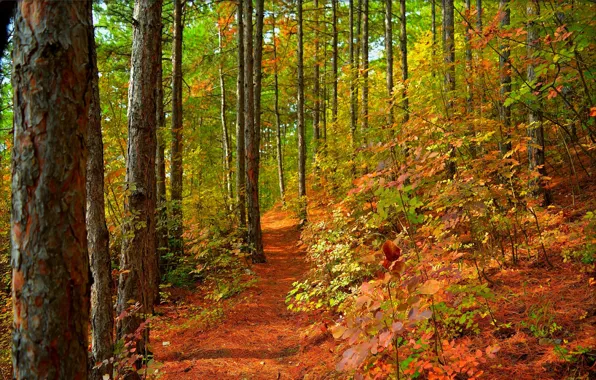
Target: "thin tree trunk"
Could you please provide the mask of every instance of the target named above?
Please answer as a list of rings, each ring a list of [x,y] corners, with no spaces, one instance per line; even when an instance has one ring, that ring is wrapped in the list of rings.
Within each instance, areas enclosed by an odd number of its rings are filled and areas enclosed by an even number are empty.
[[[354,0],[349,0],[349,48],[350,70],[350,128],[352,151],[355,152],[356,146],[357,115],[357,89],[356,87],[357,83],[358,65],[356,64],[355,49],[356,45],[354,41]]]
[[[337,16],[338,8],[338,0],[332,0],[332,16],[333,38],[332,44],[333,56],[332,66],[333,84],[332,114],[332,123],[336,124],[338,116],[338,61],[339,57],[338,50],[338,14]]]
[[[255,86],[253,82],[254,75],[252,14],[253,12],[252,0],[244,0],[244,18],[245,22],[244,39],[244,57],[245,63],[244,70],[245,105],[244,109],[245,115],[246,162],[247,166],[246,177],[246,184],[248,224],[248,242],[250,246],[251,255],[253,262],[265,262],[265,257],[263,252],[262,235],[260,221],[259,198],[258,188],[259,140],[259,132],[255,123]]]
[[[471,40],[472,28],[470,23],[466,21],[465,44],[465,58],[467,75],[465,76],[466,80],[467,93],[466,104],[466,110],[469,116],[472,112],[473,97],[472,88],[472,59]],[[466,18],[471,14],[471,0],[465,0]]]
[[[228,197],[229,208],[231,208],[233,199],[232,174],[231,170],[232,162],[232,155],[230,145],[230,141],[227,122],[227,117],[226,113],[227,109],[224,70],[223,45],[223,37],[221,27],[219,24],[218,29],[218,44],[220,56],[219,69],[220,91],[220,115],[222,127],[222,137],[223,157],[225,185]]]
[[[541,106],[538,95],[536,100],[529,101],[528,125],[527,134],[530,139],[527,150],[530,171],[537,170],[542,178],[547,175],[545,164],[545,149],[544,128],[542,123],[541,110]],[[527,81],[532,88],[530,92],[534,93],[542,91],[541,85],[537,79],[535,70],[536,52],[539,48],[540,41],[540,37],[538,28],[536,24],[536,19],[540,17],[540,9],[538,0],[529,0],[527,4],[527,16],[528,20],[527,31]],[[540,183],[541,179],[530,181],[530,187],[544,196],[544,203],[547,205],[551,203],[551,196],[549,191]]]
[[[277,51],[277,43],[275,31],[275,15],[272,15],[272,23],[273,21],[272,30],[273,49],[274,69],[274,96],[275,94],[274,103],[276,130],[276,151],[277,155],[278,177],[280,196],[283,204],[285,204],[285,188],[283,166],[282,137],[281,139],[281,118],[279,106],[279,89],[278,74]]]
[[[511,109],[510,105],[505,105],[505,101],[512,89],[510,68],[510,48],[508,40],[504,38],[501,41],[499,61],[500,73],[500,95],[501,99],[500,110],[500,115],[502,123],[499,143],[501,153],[504,155],[511,150],[510,131],[511,127]],[[500,0],[500,24],[502,31],[510,26],[510,13],[509,0]]]
[[[237,171],[236,180],[237,202],[239,226],[246,228],[246,173],[245,150],[245,116],[243,111],[245,104],[244,88],[245,84],[244,71],[244,33],[243,10],[243,0],[238,0],[237,11],[237,24],[238,30],[237,34],[238,56],[237,96],[236,141]]]
[[[157,143],[156,164],[157,205],[157,238],[158,258],[160,273],[165,273],[169,265],[164,258],[168,254],[169,248],[169,239],[167,207],[166,182],[165,153],[165,146],[164,133],[166,132],[165,121],[164,102],[163,79],[163,24],[160,32],[159,49],[158,74],[156,96]]]
[[[89,118],[87,141],[88,154],[86,187],[87,199],[86,218],[89,260],[93,282],[91,290],[91,360],[90,365],[91,369],[90,378],[97,380],[104,380],[104,374],[112,379],[112,364],[108,362],[95,370],[95,364],[107,360],[113,356],[113,347],[114,343],[113,330],[114,321],[113,314],[112,295],[113,289],[111,271],[111,262],[109,248],[109,235],[106,224],[105,215],[104,182],[104,161],[101,125],[101,109],[99,89],[99,82],[93,23],[92,1],[88,1],[89,42],[91,70]]]
[[[367,132],[369,121],[368,95],[369,95],[368,73],[369,65],[369,43],[368,39],[369,35],[368,19],[369,11],[369,0],[362,0],[363,9],[362,12],[362,75],[363,79],[362,98],[362,134],[368,133]]]
[[[316,162],[319,145],[320,133],[320,77],[319,54],[319,4],[318,0],[314,0],[315,14],[315,19],[314,42],[315,46],[314,59],[314,99],[313,122],[313,138],[314,152],[313,157]]]
[[[406,5],[406,0],[400,0],[400,19],[401,23],[400,44],[401,51],[402,71],[403,90],[402,91],[402,107],[404,111],[404,115],[403,122],[406,123],[409,119],[409,102],[407,92],[408,68],[407,32]]]
[[[394,85],[393,76],[393,39],[392,16],[392,4],[393,0],[385,0],[385,52],[387,69],[386,70],[386,85],[388,100],[387,123],[391,128],[394,124],[393,89]]]
[[[135,334],[147,317],[152,314],[158,284],[153,283],[156,269],[153,265],[156,252],[156,223],[155,219],[156,201],[156,181],[155,168],[156,146],[156,88],[158,81],[159,41],[161,30],[161,16],[162,4],[161,0],[136,0],[134,9],[133,44],[132,50],[128,108],[128,150],[126,172],[127,193],[126,197],[125,212],[129,220],[123,225],[123,239],[118,288],[117,314],[125,316],[118,320],[117,335],[118,339]],[[136,352],[141,355],[147,355],[146,346],[149,336],[147,328],[136,342]],[[138,311],[131,313],[127,312],[136,304],[140,305]]]
[[[174,31],[172,57],[173,76],[172,87],[172,120],[171,133],[172,137],[171,148],[171,193],[172,227],[171,231],[172,241],[172,245],[171,249],[175,259],[181,258],[184,250],[184,245],[182,236],[183,232],[182,196],[183,192],[183,121],[182,98],[182,54],[183,32],[182,17],[183,7],[182,0],[174,0]]]
[[[13,379],[86,379],[88,366],[89,302],[89,264],[85,219],[87,150],[86,145],[92,78],[89,45],[89,1],[69,2],[41,0],[18,1],[13,42],[14,138],[12,176],[11,249],[13,311],[12,347]]]
[[[298,97],[297,101],[298,137],[298,175],[299,195],[301,204],[300,219],[304,221],[307,217],[306,202],[306,154],[305,131],[304,108],[304,88],[303,39],[303,0],[297,0],[297,9],[298,59]],[[336,69],[336,62],[334,59],[334,69]],[[337,81],[333,84],[337,89]],[[333,0],[336,8],[335,0]],[[336,10],[334,7],[334,15]]]
[[[443,51],[445,67],[444,82],[445,86],[446,108],[446,115],[447,119],[451,119],[453,111],[453,99],[455,88],[455,52],[454,29],[454,4],[453,0],[443,0],[443,15],[442,19],[443,25]],[[449,178],[453,178],[456,172],[455,155],[455,149],[453,145],[448,144],[450,159],[447,165],[448,173]]]

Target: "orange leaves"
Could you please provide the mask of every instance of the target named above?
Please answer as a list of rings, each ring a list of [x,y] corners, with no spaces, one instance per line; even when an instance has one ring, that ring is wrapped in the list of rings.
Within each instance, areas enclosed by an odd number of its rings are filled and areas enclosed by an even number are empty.
[[[382,248],[385,258],[382,264],[386,269],[394,271],[400,273],[405,269],[405,262],[399,259],[401,255],[401,250],[393,241],[389,241],[389,240],[384,243]]]
[[[590,110],[590,117],[596,117],[596,107],[592,107]]]

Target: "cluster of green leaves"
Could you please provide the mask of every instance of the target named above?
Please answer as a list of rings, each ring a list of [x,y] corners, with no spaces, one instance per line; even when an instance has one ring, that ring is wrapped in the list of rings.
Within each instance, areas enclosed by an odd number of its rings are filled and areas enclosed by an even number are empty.
[[[364,280],[372,276],[375,266],[368,263],[362,262],[355,248],[362,244],[362,238],[358,237],[357,231],[361,225],[355,228],[341,212],[335,212],[332,221],[309,224],[303,232],[302,239],[309,247],[307,254],[308,261],[312,264],[307,278],[293,284],[293,288],[288,294],[286,301],[290,310],[312,310],[316,309],[339,310],[345,301],[356,293],[359,286]]]

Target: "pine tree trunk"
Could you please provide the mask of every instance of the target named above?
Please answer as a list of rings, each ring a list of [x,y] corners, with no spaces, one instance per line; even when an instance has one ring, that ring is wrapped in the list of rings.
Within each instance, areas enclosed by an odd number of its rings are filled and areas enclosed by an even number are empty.
[[[276,129],[276,151],[278,171],[278,180],[281,200],[284,205],[285,203],[285,188],[283,166],[283,157],[281,131],[281,116],[279,106],[279,91],[278,70],[279,70],[277,62],[277,42],[275,32],[275,15],[272,15],[273,24],[272,29],[273,56],[274,62],[274,105]]]
[[[153,267],[156,250],[156,222],[155,218],[156,204],[156,178],[155,171],[157,114],[155,97],[158,84],[159,41],[161,29],[162,0],[136,0],[134,10],[133,41],[129,87],[128,116],[128,151],[126,171],[126,180],[127,188],[125,210],[128,220],[123,227],[123,240],[120,267],[121,272],[118,287],[117,315],[126,314],[118,321],[117,336],[120,340],[131,334],[135,334],[147,317],[152,314],[158,285],[154,280],[157,269]],[[148,340],[148,331],[146,328],[136,341],[136,353],[146,355],[146,344]],[[126,313],[137,303],[140,310],[134,313]]]
[[[85,219],[87,151],[86,145],[92,78],[89,45],[89,1],[70,2],[39,0],[18,1],[13,41],[14,138],[12,176],[11,251],[13,311],[12,354],[14,379],[86,379],[88,366],[89,300],[89,264]]]
[[[445,69],[444,79],[446,103],[446,116],[449,120],[453,115],[453,100],[455,88],[455,52],[454,29],[454,4],[453,0],[443,0],[443,15],[442,19],[443,25],[443,50]],[[455,152],[455,147],[449,143],[448,147],[449,151],[450,159],[447,165],[448,176],[452,180],[456,173]]]
[[[533,100],[529,101],[528,125],[527,134],[530,139],[527,150],[530,171],[537,170],[541,177],[545,177],[547,173],[545,165],[545,149],[544,128],[542,122],[541,113],[540,94]],[[527,16],[528,20],[527,33],[527,83],[532,86],[531,93],[540,93],[542,90],[541,85],[537,79],[535,70],[536,52],[539,48],[540,42],[540,37],[538,28],[536,24],[536,19],[540,17],[540,9],[538,0],[529,0],[527,4]],[[530,180],[530,186],[537,193],[541,193],[544,197],[544,203],[547,205],[551,203],[551,196],[549,191],[540,183],[540,179],[536,180]]]
[[[500,110],[500,117],[502,122],[499,145],[501,153],[504,155],[511,150],[510,134],[511,124],[511,108],[509,105],[505,105],[505,101],[512,89],[511,83],[510,48],[509,43],[506,39],[502,39],[500,47],[499,65],[500,71],[500,95],[501,99]],[[509,27],[510,23],[510,13],[509,0],[500,0],[500,25],[503,30]]]
[[[338,113],[338,61],[339,57],[338,48],[338,0],[332,0],[332,16],[333,38],[332,44],[333,56],[332,66],[333,84],[332,114],[332,123],[337,123]]]
[[[244,32],[243,9],[243,0],[238,0],[237,11],[237,23],[238,67],[237,83],[236,142],[237,170],[236,179],[237,205],[239,222],[239,226],[245,228],[246,226],[246,173],[245,150],[245,116],[243,111],[245,105],[244,88],[245,84],[244,71]]]
[[[163,258],[168,254],[169,248],[169,239],[167,207],[166,182],[165,153],[165,143],[164,134],[166,130],[165,125],[164,99],[163,82],[163,51],[162,47],[163,43],[163,24],[160,32],[159,47],[159,55],[157,80],[156,99],[157,141],[156,166],[157,204],[157,223],[156,227],[157,233],[157,249],[160,273],[164,273],[169,265]]]
[[[387,120],[388,127],[392,127],[394,123],[393,91],[394,84],[393,77],[393,47],[392,4],[393,0],[385,0],[385,52],[387,69],[386,70],[386,86],[388,99]]]
[[[448,99],[448,116],[451,116],[451,109],[453,105],[451,98],[455,89],[455,52],[454,29],[454,4],[453,0],[444,0],[443,11],[443,48],[445,67],[445,82],[446,96]]]
[[[225,185],[228,197],[229,208],[233,200],[232,174],[231,170],[232,162],[232,155],[230,145],[230,141],[227,122],[227,117],[226,113],[227,109],[226,98],[226,91],[224,73],[223,42],[223,37],[221,28],[221,24],[218,28],[218,44],[220,55],[219,71],[220,89],[220,116],[222,127],[222,138],[224,173]]]
[[[314,160],[316,161],[317,154],[319,146],[320,132],[320,77],[319,54],[319,34],[318,36],[319,28],[319,4],[318,0],[314,0],[315,14],[314,44],[315,45],[314,60],[314,99],[313,122],[313,142]]]
[[[356,146],[357,114],[357,91],[356,84],[357,86],[358,66],[356,63],[355,50],[356,45],[354,41],[354,14],[355,10],[354,5],[354,0],[349,0],[349,48],[350,70],[350,128],[352,151],[355,152]]]
[[[105,215],[104,182],[104,161],[101,122],[101,109],[99,89],[99,80],[94,36],[92,2],[88,1],[89,43],[91,66],[89,121],[87,136],[88,155],[86,188],[87,194],[87,203],[86,214],[88,249],[91,273],[93,280],[91,291],[91,358],[90,367],[93,368],[96,364],[108,359],[113,356],[113,327],[114,323],[112,297],[113,288],[111,272],[111,261],[109,249],[109,235],[106,224]],[[108,363],[91,371],[90,378],[98,380],[103,380],[103,376],[107,374],[111,379],[112,371],[112,364]]]
[[[369,5],[369,0],[362,0],[362,56],[362,98],[362,133],[366,134],[368,129],[369,119],[368,97],[369,95],[368,72],[369,66],[369,29],[368,25]]]
[[[263,251],[262,234],[260,222],[259,197],[258,188],[259,142],[259,132],[255,123],[255,99],[256,87],[253,82],[254,74],[252,15],[253,11],[252,0],[244,0],[244,18],[245,22],[244,39],[244,71],[245,105],[244,109],[245,115],[245,134],[246,168],[247,166],[246,177],[247,211],[248,217],[248,243],[250,247],[252,261],[257,263],[266,261]],[[262,42],[262,35],[260,39]]]
[[[408,68],[407,32],[406,5],[406,0],[400,0],[400,20],[401,24],[400,39],[401,56],[402,68],[402,79],[403,83],[402,98],[402,109],[404,110],[404,114],[403,123],[409,121],[409,102],[407,92]]]
[[[183,229],[182,196],[183,192],[183,121],[182,98],[182,54],[183,32],[182,17],[183,7],[182,2],[185,0],[174,0],[174,30],[172,54],[172,65],[173,69],[172,78],[172,118],[171,133],[172,137],[171,148],[171,172],[170,176],[171,184],[171,196],[172,224],[171,230],[172,244],[171,249],[175,259],[181,258],[184,248],[183,237],[182,239]]]
[[[304,71],[303,56],[304,52],[303,39],[304,34],[303,27],[303,0],[297,0],[297,9],[298,59],[298,86],[297,115],[298,123],[297,127],[298,139],[298,168],[299,172],[298,179],[300,202],[301,204],[300,219],[304,221],[307,217],[306,202],[306,171],[306,152],[305,131],[304,108]],[[337,86],[337,82],[333,85]],[[336,64],[335,59],[333,64]]]

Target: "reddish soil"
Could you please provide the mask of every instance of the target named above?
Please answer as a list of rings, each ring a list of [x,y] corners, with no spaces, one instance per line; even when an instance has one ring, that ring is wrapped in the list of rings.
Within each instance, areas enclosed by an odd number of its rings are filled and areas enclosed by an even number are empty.
[[[300,235],[296,220],[287,212],[272,210],[263,216],[262,221],[264,244],[267,263],[251,267],[258,277],[256,284],[231,300],[208,306],[212,309],[219,307],[219,311],[209,324],[209,318],[197,319],[197,315],[205,312],[205,302],[199,294],[190,292],[182,295],[183,305],[170,304],[160,307],[158,311],[163,315],[156,321],[152,337],[155,360],[163,365],[159,369],[160,379],[317,379],[333,377],[334,359],[334,341],[328,332],[317,323],[322,319],[320,315],[289,312],[286,307],[285,298],[293,283],[301,278],[307,270],[303,247],[298,246]]]

